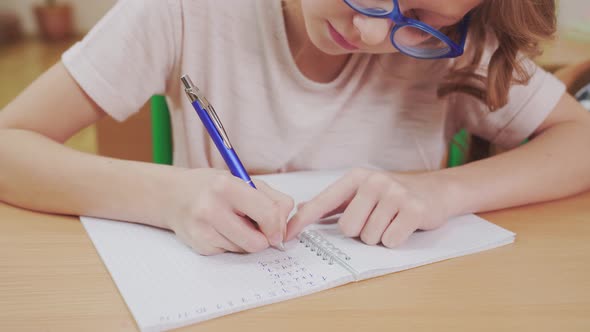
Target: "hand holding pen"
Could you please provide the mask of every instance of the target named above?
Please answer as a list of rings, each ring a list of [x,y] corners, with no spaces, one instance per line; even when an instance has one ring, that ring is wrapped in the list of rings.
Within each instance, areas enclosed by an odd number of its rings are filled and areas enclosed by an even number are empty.
[[[228,195],[227,199],[235,199],[234,208],[236,208],[237,217],[234,222],[239,224],[248,223],[249,227],[258,226],[259,230],[265,235],[271,245],[284,250],[283,240],[285,233],[287,217],[293,205],[292,199],[287,196],[272,189],[262,182],[258,182],[259,188],[252,181],[237,155],[222,124],[213,107],[196,86],[192,82],[188,75],[184,75],[181,79],[187,96],[228,167],[232,175],[240,179],[251,187],[247,193],[249,197],[245,197],[247,187],[242,184],[240,189],[234,186],[236,192],[232,195]],[[237,233],[239,227],[244,230],[243,225],[234,225],[232,233],[223,235],[230,240],[241,235]],[[238,193],[242,193],[242,199],[238,198]],[[274,208],[268,209],[269,202]]]

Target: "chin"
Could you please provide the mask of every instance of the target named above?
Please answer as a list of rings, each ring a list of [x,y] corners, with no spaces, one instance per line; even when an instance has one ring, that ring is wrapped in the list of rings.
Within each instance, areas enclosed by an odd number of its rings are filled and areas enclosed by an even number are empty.
[[[328,54],[329,55],[335,55],[333,56],[341,55],[350,54],[354,52],[343,50],[336,46],[337,47],[319,47],[316,45],[317,48],[324,53]]]

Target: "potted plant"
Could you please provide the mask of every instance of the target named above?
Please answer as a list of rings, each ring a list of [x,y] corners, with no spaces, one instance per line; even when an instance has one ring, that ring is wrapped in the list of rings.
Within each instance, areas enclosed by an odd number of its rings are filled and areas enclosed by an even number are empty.
[[[70,4],[59,3],[55,0],[45,0],[42,5],[36,5],[34,8],[35,15],[40,34],[43,39],[54,41],[65,39],[73,35],[72,12],[72,8]]]
[[[21,23],[16,13],[10,12],[4,12],[0,10],[0,45],[18,40],[22,37],[22,28]]]

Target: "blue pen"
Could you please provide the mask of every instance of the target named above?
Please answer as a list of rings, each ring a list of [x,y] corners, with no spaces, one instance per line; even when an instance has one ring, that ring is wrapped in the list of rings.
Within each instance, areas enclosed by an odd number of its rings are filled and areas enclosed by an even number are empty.
[[[185,92],[192,104],[196,112],[201,120],[232,174],[248,183],[251,187],[256,188],[249,175],[237,155],[231,144],[227,134],[212,105],[207,100],[201,92],[193,83],[188,75],[183,75],[181,80],[185,88]]]
[[[230,171],[233,175],[241,179],[255,189],[255,186],[236,153],[231,144],[228,136],[222,124],[213,107],[197,87],[193,83],[188,75],[182,75],[181,80],[185,89],[186,94],[217,148],[222,156]],[[282,241],[278,246],[280,250],[285,250]]]

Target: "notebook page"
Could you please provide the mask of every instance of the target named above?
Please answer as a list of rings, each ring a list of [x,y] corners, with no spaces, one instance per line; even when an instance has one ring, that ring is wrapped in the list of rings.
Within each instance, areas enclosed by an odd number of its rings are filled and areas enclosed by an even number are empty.
[[[407,241],[398,248],[390,249],[383,246],[369,246],[364,244],[359,240],[345,237],[339,232],[337,224],[313,225],[307,228],[318,232],[334,245],[350,257],[347,262],[358,274],[358,279],[363,279],[407,269],[477,252],[494,248],[514,242],[515,234],[474,215],[466,215],[449,220],[444,226],[435,230],[415,232]]]
[[[81,217],[83,224],[141,330],[152,331],[175,328],[223,315],[308,294],[349,282],[353,279],[349,272],[337,265],[329,265],[298,241],[289,241],[287,253],[270,248],[263,252],[249,255],[227,254],[212,256],[200,256],[182,243],[170,232],[142,225],[93,218]]]

